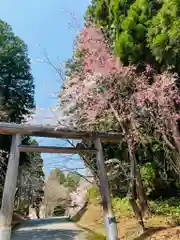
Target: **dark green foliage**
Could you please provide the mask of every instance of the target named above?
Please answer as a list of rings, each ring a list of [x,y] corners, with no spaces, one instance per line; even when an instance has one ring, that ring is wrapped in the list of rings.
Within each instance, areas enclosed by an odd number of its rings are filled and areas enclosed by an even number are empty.
[[[15,206],[17,209],[21,209],[24,213],[26,210],[28,214],[29,208],[29,207],[32,203],[36,206],[41,203],[44,192],[43,187],[44,189],[44,184],[45,176],[43,170],[43,161],[40,153],[27,153],[26,155],[27,161],[23,163],[23,165],[19,167],[19,172],[18,179],[16,196],[15,201]],[[27,143],[32,145],[36,145],[38,144],[35,140],[30,138],[28,142]]]
[[[71,191],[75,191],[77,188],[79,184],[80,178],[80,176],[74,173],[69,173],[66,177],[66,182],[65,180],[64,186],[66,187]]]
[[[151,210],[151,212],[155,214],[168,216],[179,217],[180,215],[180,203],[178,198],[174,197],[164,200],[160,199],[155,201],[150,201],[149,203]]]
[[[179,64],[180,60],[179,56],[180,50],[180,35],[179,31],[180,25],[180,2],[177,0],[164,0],[163,3],[162,7],[158,12],[149,22],[149,26],[147,38],[149,47],[152,52],[153,56],[155,56],[156,60],[162,65],[169,68],[175,67],[175,70],[179,71]]]
[[[61,205],[59,205],[55,207],[53,215],[56,216],[64,216],[65,212],[65,208]]]
[[[68,60],[66,63],[66,73],[65,71],[66,76],[71,77],[72,73],[76,72],[77,73],[81,71],[82,69],[82,63],[81,56],[76,56],[78,57],[73,57],[73,58]]]
[[[149,63],[159,71],[169,68],[179,72],[179,67],[180,59],[179,61],[180,45],[179,35],[180,19],[179,21],[180,13],[180,2],[177,0],[166,0],[162,1],[150,0],[133,0],[129,1],[125,0],[94,0],[88,8],[86,13],[85,22],[89,21],[101,27],[112,44],[115,53],[125,65],[135,64],[143,68],[146,63]]]
[[[140,167],[142,178],[146,193],[150,199],[156,199],[160,197],[167,198],[180,195],[179,174],[175,170],[172,164],[174,160],[176,163],[176,158],[168,148],[162,141],[149,136],[150,141],[145,145],[141,144],[137,145],[136,151],[136,155],[138,163]],[[109,180],[111,192],[114,197],[124,197],[127,195],[129,186],[130,178],[130,165],[127,146],[126,141],[122,141],[118,144],[109,143],[103,144],[104,150],[105,162]],[[97,172],[96,158],[90,157],[86,159],[88,163],[87,167],[90,167],[92,172]]]
[[[179,32],[180,24],[180,2],[177,0],[159,0],[161,1],[152,0],[93,0],[87,10],[85,18],[86,23],[92,23],[101,28],[106,37],[109,41],[110,45],[110,49],[113,49],[114,53],[124,65],[130,65],[135,64],[140,71],[144,71],[146,64],[150,64],[151,67],[161,72],[168,69],[172,71],[180,73],[179,63],[180,63],[180,36]],[[146,143],[142,142],[137,143],[136,150],[136,155],[137,161],[140,167],[144,185],[149,198],[154,199],[161,197],[164,199],[180,194],[179,177],[179,173],[175,167],[179,158],[178,154],[172,151],[158,134],[154,136],[155,130],[149,121],[142,121],[141,126],[142,135],[149,140]],[[127,146],[126,142],[123,141],[119,144],[104,144],[106,165],[109,175],[110,186],[113,196],[124,196],[127,192],[129,184],[129,174],[127,170],[124,175],[122,170],[128,169],[129,160]],[[115,121],[108,115],[105,122],[99,122],[103,125],[103,129],[116,128]],[[97,170],[95,157],[87,160],[96,172]],[[132,85],[132,91],[136,90]],[[122,89],[118,92],[116,93],[121,94]],[[101,126],[98,126],[98,130],[101,130]],[[128,88],[127,92],[130,92]]]
[[[150,55],[149,50],[146,45],[146,37],[148,30],[147,24],[148,20],[152,17],[155,12],[154,6],[153,5],[153,1],[143,0],[136,0],[129,8],[127,12],[127,16],[123,18],[122,19],[120,24],[121,28],[116,32],[115,47],[115,52],[125,64],[132,64],[136,63],[140,64],[140,62],[138,61],[144,62],[149,61]]]
[[[32,153],[28,153],[29,160],[30,166],[31,167],[32,165],[33,174],[36,175],[37,181],[38,179],[40,180],[44,180],[45,174],[44,176],[43,167],[43,160],[40,153],[36,152]],[[34,139],[30,139],[29,142],[30,145],[38,145],[37,141]]]
[[[66,176],[65,175],[61,170],[57,168],[56,170],[55,168],[57,179],[58,177],[59,183],[63,185],[64,184],[66,180]]]
[[[2,121],[19,123],[25,120],[25,118],[34,108],[34,87],[33,78],[31,74],[30,63],[29,56],[28,58],[27,48],[25,44],[21,39],[14,35],[10,26],[6,23],[0,20],[0,78],[1,100],[1,108],[4,113],[0,120]],[[0,149],[4,150],[9,151],[11,138],[7,136],[0,136]]]
[[[80,176],[75,173],[71,172],[66,175],[65,175],[63,171],[61,171],[61,169],[56,168],[55,170],[56,176],[61,186],[62,184],[65,188],[66,186],[70,192],[75,191],[77,188],[79,184],[80,178]]]
[[[24,121],[34,108],[34,87],[33,78],[31,72],[30,64],[30,60],[28,56],[27,47],[23,41],[17,36],[13,33],[11,27],[6,23],[0,20],[0,121],[20,123]],[[4,136],[0,135],[0,150],[10,151],[11,136]],[[20,157],[20,164],[23,164],[25,162],[30,162],[30,157],[27,153],[22,153]],[[8,156],[4,155],[5,163],[0,165],[1,171],[4,175],[6,171],[7,161],[7,157]],[[23,143],[28,143],[30,140],[30,138],[23,138]],[[5,177],[3,175],[2,179]]]
[[[14,35],[10,26],[2,21],[0,21],[0,79],[1,99],[1,103],[5,112],[6,112],[7,116],[4,120],[11,122],[19,123],[23,121],[25,115],[29,114],[34,107],[34,89],[33,78],[31,74],[30,64],[30,60],[28,56],[27,50],[27,46],[25,44],[21,39]]]

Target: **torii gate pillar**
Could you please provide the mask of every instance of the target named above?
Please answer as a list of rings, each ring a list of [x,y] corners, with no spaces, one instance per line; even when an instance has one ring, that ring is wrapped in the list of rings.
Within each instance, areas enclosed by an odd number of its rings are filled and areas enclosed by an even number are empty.
[[[11,227],[13,211],[15,197],[17,180],[18,175],[19,159],[20,152],[19,151],[19,147],[18,147],[21,142],[21,136],[17,134],[12,136],[12,140],[11,147],[8,164],[5,181],[1,207],[0,214],[0,240],[10,240],[11,238]]]
[[[97,150],[97,164],[99,175],[100,185],[100,189],[102,200],[103,209],[104,217],[104,225],[105,229],[106,237],[107,240],[117,240],[118,238],[117,227],[116,220],[114,216],[112,208],[111,199],[110,193],[108,180],[107,173],[105,168],[104,159],[103,149],[102,144],[100,138],[96,139],[95,145]]]

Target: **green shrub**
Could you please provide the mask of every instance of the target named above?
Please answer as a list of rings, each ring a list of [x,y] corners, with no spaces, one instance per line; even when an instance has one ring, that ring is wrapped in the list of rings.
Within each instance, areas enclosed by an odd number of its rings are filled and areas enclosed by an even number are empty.
[[[151,195],[150,194],[154,189],[154,185],[153,183],[156,176],[156,168],[154,164],[152,163],[146,163],[140,170],[143,183],[144,187],[145,187],[146,193],[147,195]]]
[[[125,216],[131,216],[132,214],[132,212],[131,207],[127,198],[122,198],[114,197],[116,198],[112,198],[112,205],[115,213],[118,214]],[[88,202],[92,204],[100,204],[101,202],[101,198],[100,193],[98,187],[94,186],[88,190],[87,197]]]
[[[63,216],[65,213],[65,208],[63,206],[59,205],[55,207],[53,214],[55,216]]]
[[[178,198],[173,197],[166,200],[161,200],[161,199],[153,201],[148,201],[151,213],[156,215],[160,215],[169,216],[179,221],[180,221],[180,199]],[[132,209],[130,204],[128,198],[122,198],[114,197],[116,198],[112,198],[112,203],[113,209],[117,217],[120,216],[132,217],[133,215]],[[87,200],[88,198],[89,203],[96,204],[100,204],[101,200],[100,195],[98,188],[94,186],[95,187],[90,188],[87,195]]]
[[[152,201],[148,201],[150,209],[150,211],[153,213],[151,214],[160,215],[169,216],[177,220],[178,218],[180,222],[180,199],[174,197],[166,200],[160,200]],[[113,208],[116,215],[118,218],[118,214],[120,216],[125,216],[130,217],[133,215],[131,206],[129,202],[128,198],[113,198],[112,201]]]
[[[174,197],[166,200],[161,201],[163,200],[149,201],[149,203],[150,209],[153,214],[169,216],[176,217],[180,217],[180,200]]]
[[[180,220],[180,199],[174,197],[166,200],[160,200],[152,201],[148,201],[150,209],[150,210],[153,214],[158,215],[170,216],[173,218],[179,218]],[[132,216],[132,209],[130,204],[128,200],[128,198],[113,198],[112,201],[113,208],[116,215],[125,216],[129,217]]]

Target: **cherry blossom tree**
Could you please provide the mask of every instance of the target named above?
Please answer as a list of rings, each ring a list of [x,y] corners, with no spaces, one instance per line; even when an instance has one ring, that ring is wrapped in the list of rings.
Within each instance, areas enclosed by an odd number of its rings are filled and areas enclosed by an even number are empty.
[[[113,56],[101,30],[92,25],[83,29],[79,35],[76,47],[76,56],[73,61],[79,61],[78,57],[81,58],[82,67],[80,71],[74,68],[70,76],[65,81],[60,95],[61,99],[61,106],[67,117],[79,127],[90,130],[117,131],[121,132],[127,144],[128,153],[131,167],[130,182],[130,201],[134,211],[142,226],[144,227],[142,217],[149,213],[147,201],[142,184],[141,177],[135,153],[139,142],[144,146],[150,142],[153,135],[163,141],[164,150],[165,149],[174,156],[171,159],[171,163],[177,173],[180,174],[178,160],[174,161],[173,159],[178,159],[180,151],[179,139],[180,139],[178,126],[179,112],[178,102],[180,101],[177,83],[178,77],[167,72],[158,75],[148,63],[144,72],[138,72],[134,66],[123,67],[119,59]],[[138,206],[135,200],[135,195],[139,197],[140,206]]]
[[[115,106],[119,107],[125,119],[124,121],[127,122],[127,113],[129,113],[129,109],[126,109],[122,99],[127,103],[129,95],[124,97],[118,94],[117,89],[124,88],[124,91],[131,86],[131,90],[135,79],[137,78],[134,67],[122,67],[113,56],[109,53],[107,45],[100,30],[92,26],[84,29],[80,35],[77,47],[78,51],[83,52],[83,71],[80,73],[75,72],[73,77],[70,78],[66,85],[64,85],[64,89],[61,95],[61,99],[63,103],[67,103],[69,101],[74,101],[75,107],[74,109],[76,117],[79,116],[78,121],[81,127],[97,129],[101,125],[105,125],[106,121],[110,120],[110,124],[113,129],[112,123],[116,121],[116,130],[121,131],[125,136],[129,136],[129,131],[126,130],[120,117],[120,113]],[[131,148],[133,140],[131,141],[127,138],[131,160],[132,172],[131,176],[132,182],[132,189],[134,189],[134,184],[135,170],[136,168],[136,176],[139,171],[137,171],[138,168],[137,163],[134,169],[133,167],[136,161]],[[142,204],[144,210],[148,213],[148,208],[147,203],[143,189],[142,184],[136,184],[139,188],[140,203]],[[131,202],[136,215],[140,220],[143,227],[142,217],[139,210],[133,195],[131,193]],[[139,173],[135,183],[141,182],[140,175]],[[129,192],[133,193],[132,190]]]

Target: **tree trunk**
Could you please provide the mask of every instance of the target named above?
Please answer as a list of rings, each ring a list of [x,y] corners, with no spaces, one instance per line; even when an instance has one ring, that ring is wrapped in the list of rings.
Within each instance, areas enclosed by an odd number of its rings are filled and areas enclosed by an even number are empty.
[[[145,193],[142,181],[140,171],[138,166],[136,162],[136,188],[137,194],[139,201],[140,206],[142,215],[144,217],[149,217],[151,215],[149,209],[147,198]]]
[[[143,230],[144,232],[145,228],[143,220],[143,215],[141,211],[141,209],[138,205],[136,201],[136,200],[138,196],[137,191],[137,173],[137,169],[136,160],[133,151],[132,151],[130,146],[128,146],[129,155],[130,161],[131,170],[130,179],[129,194],[129,201],[131,205],[135,216]]]
[[[131,177],[129,191],[130,202],[134,211],[135,215],[139,220],[138,220],[144,231],[144,229],[145,229],[143,221],[143,212],[147,211],[148,213],[148,207],[147,200],[143,187],[139,170],[137,167],[136,158],[134,152],[131,148],[131,145],[133,145],[133,142],[131,134],[135,128],[131,119],[126,124],[126,126],[124,126],[120,118],[118,113],[115,109],[111,103],[109,103],[109,104],[114,115],[119,123],[121,128],[124,135],[125,140],[127,141],[129,156],[131,168]],[[139,199],[139,200],[141,207],[139,208],[136,202],[136,194]],[[131,143],[129,140],[129,136],[131,136]]]
[[[31,187],[29,183],[28,184],[28,196],[27,203],[26,216],[29,216],[29,211],[31,203]]]
[[[175,121],[171,119],[169,121],[169,125],[172,132],[172,135],[176,146],[176,150],[177,148],[179,155],[180,153],[180,135],[178,127]]]
[[[20,136],[18,135],[13,135],[12,138],[11,148],[10,153],[7,170],[6,175],[4,188],[2,202],[0,214],[0,239],[5,240],[10,240],[11,234],[11,225],[13,212],[14,202],[16,190],[16,186],[18,174],[19,160],[19,149],[18,147],[20,143]]]
[[[48,217],[48,203],[46,195],[45,198],[45,217]]]

